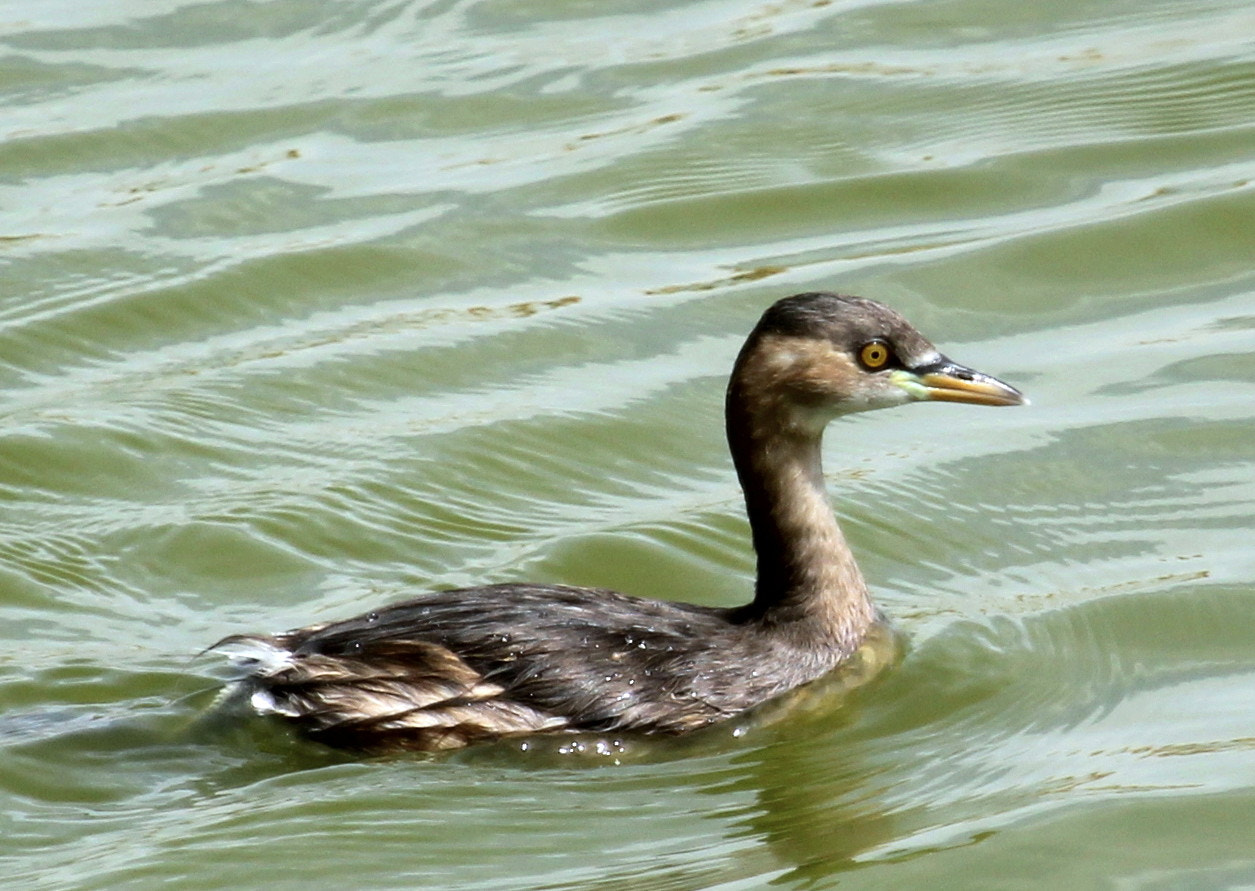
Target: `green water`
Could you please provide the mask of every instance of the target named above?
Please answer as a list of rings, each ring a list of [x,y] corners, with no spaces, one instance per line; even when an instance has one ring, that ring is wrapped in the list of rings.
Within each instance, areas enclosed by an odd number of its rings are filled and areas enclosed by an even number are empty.
[[[1255,885],[1255,436],[1255,12],[1242,0],[1086,2],[519,2],[9,0],[0,11],[0,882],[35,889],[306,887],[491,889],[1166,888]],[[933,404],[847,419],[829,431],[825,460],[837,510],[879,601],[910,642],[902,664],[870,687],[749,733],[647,747],[625,760],[490,747],[442,759],[357,760],[317,749],[269,723],[207,719],[220,669],[197,652],[225,634],[327,621],[430,588],[515,579],[613,586],[636,594],[730,605],[747,597],[754,563],[721,428],[721,387],[742,337],[773,298],[823,287],[891,302],[955,358],[1023,387],[1034,405],[1009,411]]]

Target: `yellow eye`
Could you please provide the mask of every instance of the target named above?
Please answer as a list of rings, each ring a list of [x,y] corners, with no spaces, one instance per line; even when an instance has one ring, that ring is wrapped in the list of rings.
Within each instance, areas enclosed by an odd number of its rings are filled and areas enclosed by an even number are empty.
[[[876,370],[884,367],[889,361],[891,357],[891,352],[887,343],[880,340],[873,340],[864,345],[860,350],[859,359],[862,365],[869,370]]]

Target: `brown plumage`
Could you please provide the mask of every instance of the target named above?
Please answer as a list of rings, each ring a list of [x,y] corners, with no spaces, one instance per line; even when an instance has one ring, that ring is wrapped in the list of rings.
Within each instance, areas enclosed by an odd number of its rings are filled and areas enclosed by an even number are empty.
[[[258,712],[282,716],[327,744],[369,750],[455,748],[488,739],[545,732],[614,731],[676,734],[718,722],[829,672],[853,654],[878,619],[861,575],[829,507],[820,462],[820,442],[826,422],[841,414],[928,399],[1011,406],[1026,401],[1015,388],[947,360],[897,313],[873,301],[818,292],[785,298],[767,310],[738,356],[726,394],[727,435],[746,501],[758,563],[755,597],[743,607],[717,608],[636,598],[602,589],[520,584],[493,585],[430,594],[343,621],[271,635],[234,635],[217,644],[244,673],[237,687]]]

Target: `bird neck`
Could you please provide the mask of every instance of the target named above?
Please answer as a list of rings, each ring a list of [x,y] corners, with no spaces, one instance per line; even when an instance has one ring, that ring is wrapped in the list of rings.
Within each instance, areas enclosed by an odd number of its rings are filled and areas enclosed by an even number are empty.
[[[825,487],[821,457],[822,424],[797,423],[787,407],[776,410],[756,404],[734,384],[728,393],[727,432],[734,463],[743,489],[757,560],[755,600],[744,609],[744,618],[777,627],[795,627],[810,637],[817,632],[845,652],[855,649],[876,617],[866,584],[833,513]]]

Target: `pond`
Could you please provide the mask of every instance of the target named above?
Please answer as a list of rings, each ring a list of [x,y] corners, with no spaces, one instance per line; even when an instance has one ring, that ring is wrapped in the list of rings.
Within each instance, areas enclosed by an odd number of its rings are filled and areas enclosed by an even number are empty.
[[[547,0],[112,0],[10,0],[0,14],[0,727],[0,859],[11,884],[31,889],[202,888],[684,889],[954,887],[1220,887],[1255,883],[1255,436],[1255,11],[1239,0],[1037,3],[742,0],[564,3]],[[839,420],[825,439],[825,466],[835,508],[877,599],[907,643],[900,661],[868,686],[823,693],[781,720],[679,740],[636,740],[627,754],[493,745],[439,757],[360,758],[324,749],[267,720],[228,720],[212,708],[223,670],[203,649],[225,635],[329,621],[428,590],[510,580],[605,586],[648,597],[733,606],[751,595],[754,563],[739,491],[722,436],[722,391],[740,342],[773,299],[811,289],[860,294],[894,305],[952,357],[1022,387],[1033,405],[1009,410],[926,404]]]

